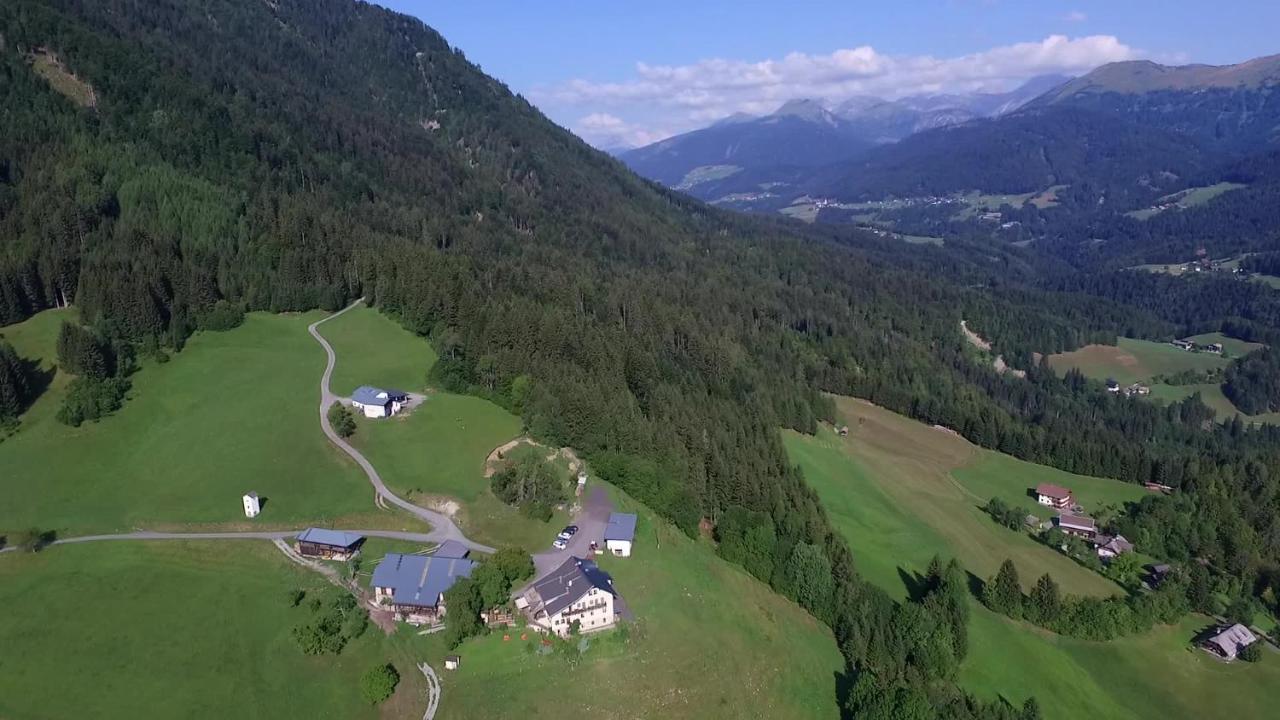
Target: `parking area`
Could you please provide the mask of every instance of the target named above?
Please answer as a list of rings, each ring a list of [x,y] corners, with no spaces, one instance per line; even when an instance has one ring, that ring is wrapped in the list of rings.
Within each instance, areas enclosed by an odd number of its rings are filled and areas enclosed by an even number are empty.
[[[603,533],[613,506],[602,486],[596,486],[589,489],[582,509],[570,523],[578,526],[579,530],[569,541],[565,550],[556,550],[550,547],[534,554],[535,578],[539,578],[557,567],[568,557],[591,557],[590,543],[595,542],[603,544]],[[550,535],[547,541],[549,546],[554,538]],[[557,533],[560,528],[553,528]]]

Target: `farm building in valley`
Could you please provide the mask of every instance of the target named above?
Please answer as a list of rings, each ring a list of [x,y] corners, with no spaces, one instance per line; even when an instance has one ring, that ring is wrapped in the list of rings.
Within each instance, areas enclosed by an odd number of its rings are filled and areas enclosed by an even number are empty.
[[[1097,546],[1097,553],[1100,559],[1106,560],[1134,550],[1134,545],[1130,542],[1122,535],[1118,535],[1111,537],[1100,535],[1093,539]]]
[[[637,516],[630,513],[616,513],[611,513],[603,535],[606,549],[617,556],[626,557],[630,555],[634,538]]]
[[[1228,661],[1235,659],[1241,650],[1257,641],[1257,637],[1244,625],[1236,623],[1207,638],[1203,644],[1204,649]]]
[[[560,566],[537,581],[516,601],[517,607],[525,611],[531,627],[542,632],[553,633],[562,637],[569,637],[576,622],[580,632],[594,632],[612,627],[616,623],[615,600],[612,579],[591,560],[570,557]]]
[[[364,541],[364,536],[354,533],[318,528],[308,528],[296,537],[295,550],[302,556],[333,560],[346,561],[355,555]]]
[[[414,624],[434,624],[446,615],[443,594],[461,578],[470,576],[477,563],[463,557],[450,557],[439,554],[428,556],[388,553],[375,569],[371,582],[376,602],[393,610],[397,619]]]
[[[1042,483],[1035,488],[1036,500],[1041,505],[1061,510],[1073,507],[1074,501],[1072,493],[1069,489],[1049,483]]]
[[[362,411],[367,418],[377,418],[386,417],[396,414],[407,404],[408,398],[407,393],[396,390],[386,390],[369,386],[361,386],[355,390],[352,396],[352,407]]]
[[[1055,526],[1064,533],[1088,539],[1093,538],[1097,533],[1096,523],[1093,518],[1065,513],[1061,513],[1055,520]]]

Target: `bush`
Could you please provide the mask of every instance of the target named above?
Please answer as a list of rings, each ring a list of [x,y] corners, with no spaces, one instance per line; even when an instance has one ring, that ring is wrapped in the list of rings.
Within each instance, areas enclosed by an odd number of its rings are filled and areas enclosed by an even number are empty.
[[[292,634],[301,651],[306,655],[339,654],[349,641],[362,635],[367,627],[367,613],[352,596],[344,592],[336,591],[323,598],[315,597],[308,604],[313,614],[311,619],[293,628]],[[301,600],[300,591],[295,591],[291,596]]]
[[[1262,656],[1261,641],[1257,641],[1245,647],[1239,651],[1238,656],[1240,659],[1251,663],[1260,661]]]
[[[72,380],[67,389],[63,404],[57,414],[57,419],[64,424],[77,427],[86,421],[96,420],[113,412],[120,408],[129,383],[121,378],[96,379],[83,375]]]
[[[490,484],[495,495],[507,504],[519,507],[529,516],[537,519],[550,520],[552,506],[567,500],[566,479],[558,477],[554,467],[539,457],[527,455],[494,475]]]
[[[398,671],[389,662],[372,668],[361,677],[360,684],[362,696],[372,704],[378,704],[390,697],[394,692],[400,678]]]
[[[330,407],[327,414],[330,424],[335,432],[342,438],[347,438],[352,436],[356,430],[356,424],[354,416],[348,407],[339,402],[334,402]]]
[[[232,329],[242,324],[244,319],[244,309],[241,305],[224,300],[220,300],[215,303],[198,318],[198,327],[205,330],[216,331],[224,331]]]

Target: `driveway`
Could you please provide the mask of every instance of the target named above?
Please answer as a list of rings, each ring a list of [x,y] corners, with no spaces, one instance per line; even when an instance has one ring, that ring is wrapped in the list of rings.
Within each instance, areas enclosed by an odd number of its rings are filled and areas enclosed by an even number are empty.
[[[320,425],[328,440],[351,457],[363,471],[378,495],[384,500],[405,510],[430,524],[433,528],[429,535],[432,541],[441,542],[452,540],[459,542],[474,551],[493,553],[495,549],[468,539],[447,515],[418,506],[399,497],[389,490],[374,467],[363,454],[334,432],[327,415],[328,408],[339,399],[330,389],[330,380],[337,360],[335,351],[317,329],[320,325],[341,315],[362,303],[360,298],[347,307],[308,326],[309,333],[325,350],[327,361],[320,382],[321,401],[318,410]],[[421,401],[415,398],[410,405]]]
[[[579,530],[570,540],[565,550],[557,550],[549,547],[545,551],[533,554],[535,577],[540,578],[563,563],[568,557],[593,557],[589,544],[595,542],[603,546],[603,533],[613,506],[602,486],[596,485],[588,490],[586,499],[581,510],[570,523],[578,525]],[[554,534],[549,534],[547,540],[548,546],[555,539]],[[558,532],[560,528],[554,526],[554,532]]]

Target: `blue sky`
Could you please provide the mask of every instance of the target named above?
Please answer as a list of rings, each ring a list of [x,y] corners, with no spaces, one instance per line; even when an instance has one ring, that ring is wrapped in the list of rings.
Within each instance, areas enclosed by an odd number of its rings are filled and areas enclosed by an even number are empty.
[[[1110,0],[1015,2],[1008,0],[923,0],[896,2],[777,0],[770,2],[707,0],[629,2],[549,0],[497,1],[380,0],[380,4],[422,18],[488,72],[531,99],[550,117],[598,145],[642,143],[697,127],[733,111],[764,112],[792,97],[813,96],[833,102],[855,94],[893,96],[923,92],[1005,89],[1032,75],[1053,72],[1077,74],[1103,62],[1135,58],[1172,62],[1232,63],[1280,51],[1280,1],[1274,0]]]

